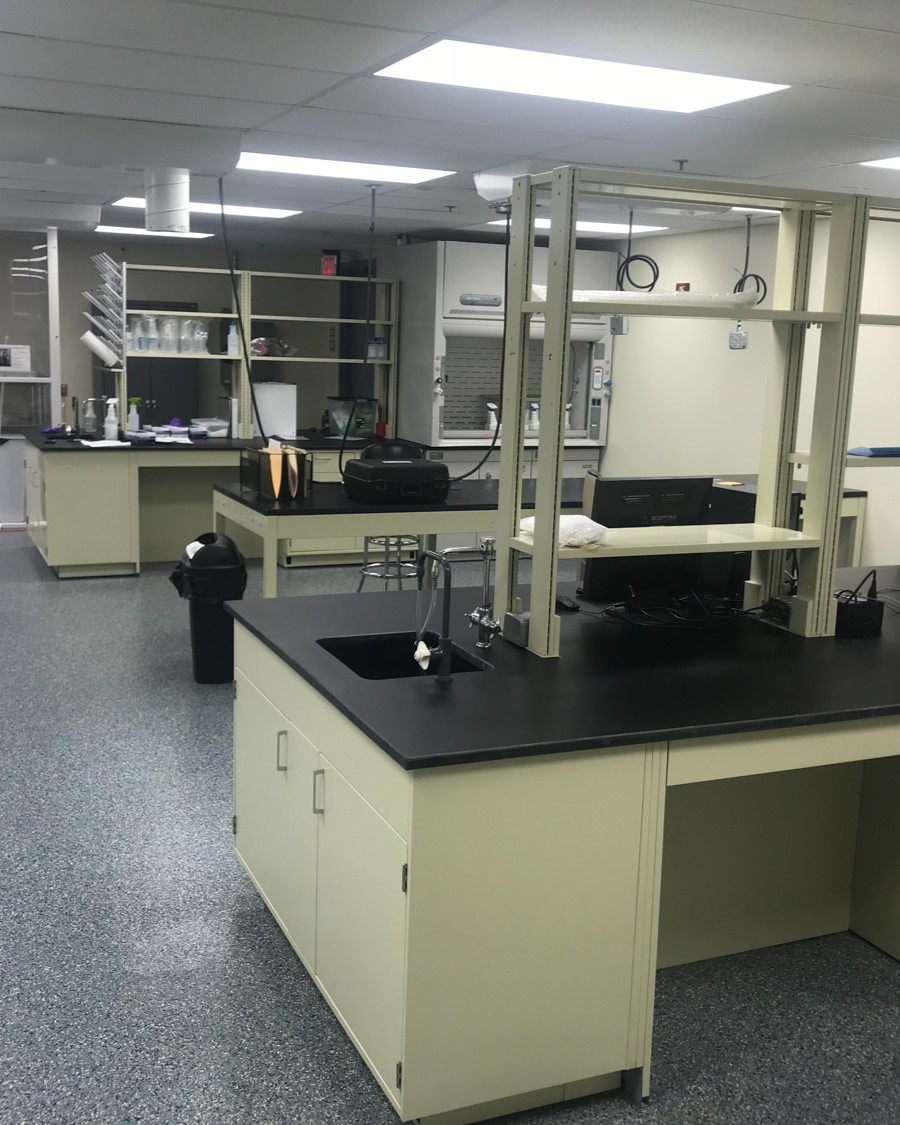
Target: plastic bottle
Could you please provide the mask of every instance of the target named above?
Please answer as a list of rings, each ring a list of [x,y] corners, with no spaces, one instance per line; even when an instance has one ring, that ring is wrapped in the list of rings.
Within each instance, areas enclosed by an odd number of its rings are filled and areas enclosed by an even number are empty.
[[[129,408],[127,416],[127,430],[134,432],[140,431],[140,422],[137,407],[141,401],[141,397],[129,397]]]
[[[145,318],[146,346],[146,350],[150,352],[159,352],[159,339],[157,321],[156,316],[148,316]]]
[[[239,342],[236,321],[231,321],[227,339],[227,356],[239,356]]]
[[[97,417],[94,408],[95,399],[87,399],[85,403],[85,408],[82,421],[82,432],[86,435],[90,436],[96,434],[97,430]]]
[[[104,436],[105,440],[117,440],[119,435],[119,430],[118,419],[116,413],[116,399],[111,398],[107,400],[107,414],[104,423]]]

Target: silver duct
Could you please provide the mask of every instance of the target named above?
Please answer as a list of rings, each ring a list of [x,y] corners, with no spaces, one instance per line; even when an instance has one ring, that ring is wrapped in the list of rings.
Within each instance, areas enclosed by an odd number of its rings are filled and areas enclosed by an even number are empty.
[[[190,228],[189,198],[190,190],[190,171],[186,169],[154,169],[145,172],[145,226],[147,230],[177,232],[188,232]]]

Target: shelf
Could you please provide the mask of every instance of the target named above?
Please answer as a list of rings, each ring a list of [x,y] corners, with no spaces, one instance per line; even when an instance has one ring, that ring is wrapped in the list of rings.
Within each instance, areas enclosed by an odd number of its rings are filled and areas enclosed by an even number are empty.
[[[674,527],[617,528],[608,530],[606,541],[600,547],[570,548],[559,548],[559,558],[603,558],[646,555],[713,553],[740,551],[799,549],[820,547],[821,539],[795,530],[756,524],[717,524]],[[525,554],[532,554],[534,547],[532,536],[521,533],[510,541],[511,547]]]
[[[125,315],[143,316],[150,315],[177,318],[181,317],[201,319],[223,319],[236,320],[238,316],[234,313],[195,311],[178,311],[159,309],[143,309],[125,308]]]
[[[880,326],[900,326],[900,316],[896,315],[868,314],[859,314],[859,325]]]
[[[573,302],[571,307],[573,316],[583,314],[611,314],[633,316],[656,316],[727,320],[784,322],[793,323],[838,323],[841,314],[821,311],[763,309],[753,306],[699,305],[669,301],[651,302],[633,302],[609,300],[601,303],[589,302]],[[547,306],[545,301],[530,300],[522,303],[522,313],[544,313]]]
[[[847,455],[844,460],[845,467],[875,468],[880,467],[895,467],[900,466],[900,457],[888,457]],[[798,465],[809,463],[810,453],[805,452],[792,452],[788,459],[790,463]]]
[[[125,353],[127,358],[164,359],[203,359],[230,360],[236,363],[241,357],[237,356],[230,356],[223,354],[203,352],[171,352],[130,350]]]
[[[250,363],[264,362],[344,364],[351,364],[388,365],[393,361],[388,358],[374,360],[352,358],[315,357],[293,356],[289,357],[269,356],[250,356]]]
[[[317,317],[291,316],[269,313],[253,313],[253,320],[267,320],[280,323],[285,322],[362,325],[394,327],[396,322],[391,319],[383,319],[371,318],[370,320],[332,317]],[[184,314],[188,315],[203,315],[201,314]]]
[[[28,372],[23,372],[19,375],[0,375],[0,384],[21,384],[44,385],[50,386],[50,376],[38,376]]]

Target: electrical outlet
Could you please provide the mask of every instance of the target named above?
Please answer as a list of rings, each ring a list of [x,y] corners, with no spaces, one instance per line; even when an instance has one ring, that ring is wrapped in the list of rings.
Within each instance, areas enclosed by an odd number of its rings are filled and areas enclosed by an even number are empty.
[[[743,350],[748,347],[749,337],[747,331],[738,329],[729,333],[728,342],[728,346],[730,350]]]

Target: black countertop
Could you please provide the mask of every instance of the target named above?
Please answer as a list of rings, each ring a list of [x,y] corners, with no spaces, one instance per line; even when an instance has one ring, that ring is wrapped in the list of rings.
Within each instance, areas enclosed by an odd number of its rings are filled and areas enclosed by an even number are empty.
[[[340,482],[314,482],[308,497],[294,500],[272,500],[244,487],[238,482],[215,484],[214,490],[243,504],[262,515],[277,515],[370,514],[380,512],[407,512],[444,510],[488,510],[498,508],[498,479],[482,480],[468,479],[451,485],[446,501],[396,504],[368,504],[349,497]],[[584,484],[583,478],[564,478],[562,484],[562,507],[581,509]],[[523,507],[533,507],[536,482],[527,478],[523,483],[522,499]]]
[[[711,632],[627,627],[582,610],[561,617],[561,658],[544,660],[497,638],[489,655],[491,670],[455,675],[450,684],[440,685],[430,676],[370,681],[359,677],[316,642],[321,638],[415,629],[415,592],[369,594],[256,600],[228,603],[231,614],[335,705],[406,770],[567,751],[719,735],[900,714],[900,618],[886,611],[883,634],[870,640],[804,639],[747,618]],[[455,642],[470,647],[475,635],[462,627],[460,615],[477,605],[479,590],[459,590],[453,593],[452,617]]]
[[[245,448],[259,448],[262,444],[260,440],[221,438],[193,438],[191,444],[143,442],[120,446],[92,449],[81,444],[81,438],[69,438],[63,435],[53,436],[36,429],[25,429],[21,432],[27,440],[43,452],[103,452],[114,453],[136,449],[142,451],[213,451],[239,451]],[[289,440],[299,448],[312,451],[339,451],[342,440],[323,435],[317,431],[309,431]],[[350,457],[355,456],[369,443],[369,439],[351,439],[346,446],[346,454]],[[97,440],[103,437],[100,433],[87,440]]]

